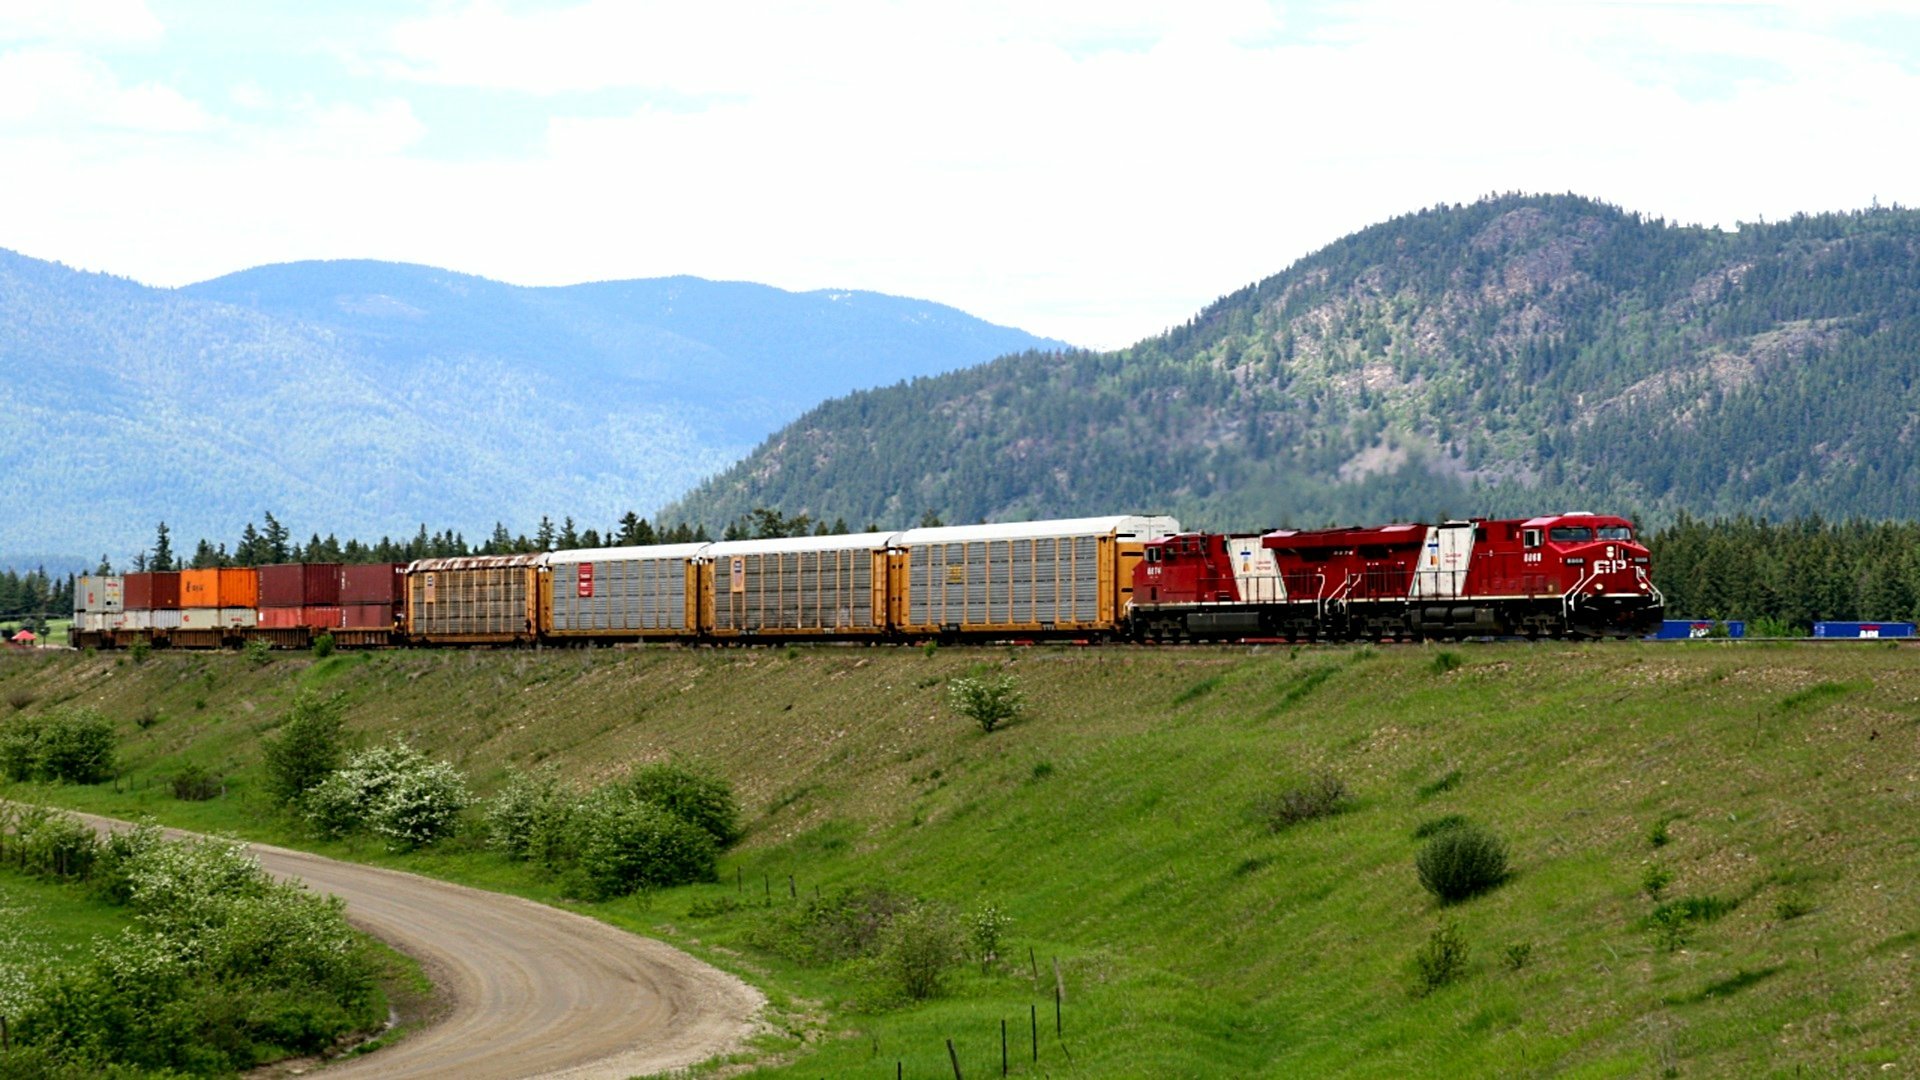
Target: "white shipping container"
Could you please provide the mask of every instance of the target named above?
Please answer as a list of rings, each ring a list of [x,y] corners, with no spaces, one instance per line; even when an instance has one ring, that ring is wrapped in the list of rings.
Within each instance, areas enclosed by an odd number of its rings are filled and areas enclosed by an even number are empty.
[[[157,609],[147,613],[149,620],[142,628],[158,630],[182,629],[182,611],[178,609]]]
[[[250,628],[257,625],[257,610],[250,608],[183,608],[179,613],[181,620],[178,625],[181,629],[196,630]]]
[[[116,575],[82,575],[76,579],[74,596],[76,612],[93,613],[117,613],[123,610],[123,577]]]

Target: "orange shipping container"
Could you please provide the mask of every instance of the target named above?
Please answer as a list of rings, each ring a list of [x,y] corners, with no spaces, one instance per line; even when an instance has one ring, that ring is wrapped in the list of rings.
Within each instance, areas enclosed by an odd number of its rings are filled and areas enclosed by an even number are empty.
[[[186,608],[256,608],[258,600],[258,572],[252,568],[224,568],[181,571],[181,607]]]

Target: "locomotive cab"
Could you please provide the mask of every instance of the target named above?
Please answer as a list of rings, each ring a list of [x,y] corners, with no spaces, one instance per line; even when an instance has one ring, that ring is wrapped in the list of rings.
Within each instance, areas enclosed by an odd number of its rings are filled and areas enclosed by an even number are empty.
[[[1631,521],[1615,516],[1573,512],[1526,520],[1518,526],[1523,565],[1531,581],[1541,583],[1559,595],[1569,627],[1612,633],[1640,632],[1658,624],[1664,602],[1649,576],[1649,551],[1637,541]]]

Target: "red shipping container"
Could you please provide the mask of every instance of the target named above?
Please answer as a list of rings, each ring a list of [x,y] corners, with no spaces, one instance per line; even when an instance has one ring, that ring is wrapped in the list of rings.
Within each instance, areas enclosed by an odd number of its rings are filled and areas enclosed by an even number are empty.
[[[338,600],[343,605],[377,604],[390,605],[401,603],[404,597],[404,578],[401,572],[406,564],[394,563],[373,563],[369,564],[352,564],[341,567],[341,582]]]
[[[124,589],[124,607],[128,610],[176,610],[180,608],[180,572],[143,572],[127,574]]]
[[[308,606],[304,607],[264,607],[259,609],[259,626],[263,628],[280,629],[304,628],[331,629],[340,627],[341,609],[337,606]]]
[[[396,605],[390,603],[384,604],[362,604],[345,604],[339,609],[341,613],[340,626],[347,629],[391,629],[395,621]]]
[[[260,585],[259,603],[262,608],[274,607],[329,606],[339,603],[341,582],[341,564],[304,564],[280,564],[261,567],[259,571]]]

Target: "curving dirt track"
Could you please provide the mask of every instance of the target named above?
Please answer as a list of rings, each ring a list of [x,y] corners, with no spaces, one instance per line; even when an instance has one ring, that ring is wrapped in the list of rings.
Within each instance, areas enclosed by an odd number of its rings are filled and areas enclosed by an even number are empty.
[[[249,847],[269,872],[344,898],[351,922],[421,961],[443,999],[437,1021],[394,1045],[326,1067],[326,1077],[424,1078],[457,1076],[463,1080],[516,1080],[529,1077],[562,1077],[568,1080],[613,1080],[685,1066],[738,1047],[751,1032],[765,997],[740,980],[663,943],[540,904],[411,875],[255,843]],[[101,829],[127,827],[110,819],[78,815]]]

